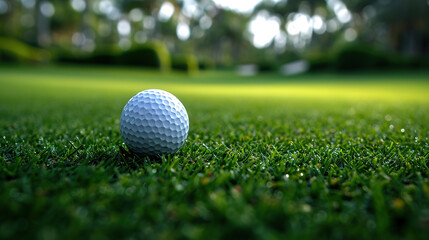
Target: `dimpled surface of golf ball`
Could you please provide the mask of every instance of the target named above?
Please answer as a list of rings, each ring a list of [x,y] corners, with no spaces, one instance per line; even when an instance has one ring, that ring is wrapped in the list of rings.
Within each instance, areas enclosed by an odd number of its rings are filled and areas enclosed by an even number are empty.
[[[130,99],[123,109],[120,120],[120,131],[124,141],[128,148],[139,155],[148,156],[152,156],[175,153],[183,144],[188,134],[189,128],[189,120],[187,112],[182,103],[173,95],[165,91],[156,89],[151,89],[140,92]]]

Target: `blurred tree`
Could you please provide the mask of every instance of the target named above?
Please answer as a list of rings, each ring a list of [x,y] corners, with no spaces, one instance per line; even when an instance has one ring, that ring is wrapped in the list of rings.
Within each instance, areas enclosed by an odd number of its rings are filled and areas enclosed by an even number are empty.
[[[296,58],[296,53],[309,50],[314,53],[315,52],[325,51],[333,46],[337,40],[339,34],[335,32],[328,34],[325,33],[326,30],[318,34],[313,33],[313,27],[314,23],[312,19],[315,16],[319,16],[323,24],[326,29],[326,21],[329,19],[335,18],[335,14],[327,8],[326,0],[282,0],[275,3],[269,1],[265,1],[258,5],[253,13],[254,17],[261,11],[268,11],[270,15],[277,16],[281,22],[281,30],[287,33],[286,47],[287,51],[279,54],[280,60],[286,61]],[[288,31],[287,27],[288,23],[293,22],[298,14],[304,15],[308,20],[310,31],[310,33],[304,36],[302,33],[294,34]],[[301,22],[297,27],[303,27]],[[275,47],[274,44],[270,47],[273,49]]]
[[[361,24],[364,40],[371,42],[378,41],[379,45],[383,45],[388,47],[392,50],[411,56],[422,56],[429,53],[429,2],[422,0],[409,0],[405,1],[401,0],[344,0],[352,10],[362,20]]]
[[[159,31],[159,24],[158,17],[159,11],[161,6],[164,1],[160,0],[135,0],[131,1],[127,0],[118,0],[118,4],[122,12],[127,13],[134,9],[141,9],[145,15],[150,16],[154,19],[153,24],[154,24],[151,32],[150,33],[150,37],[155,38],[156,38],[160,36]]]
[[[48,5],[45,4],[50,4],[50,2],[42,0],[43,1],[36,1],[35,9],[36,13],[36,17],[37,41],[37,45],[42,47],[46,47],[49,45],[50,41],[50,24],[47,12],[49,11],[45,10],[41,10],[45,8],[41,8]]]
[[[325,7],[326,5],[326,1],[324,0],[310,0],[312,1],[306,0],[281,0],[283,1],[279,1],[275,4],[270,1],[265,1],[260,4],[256,7],[254,12],[256,12],[263,9],[268,11],[274,14],[276,14],[284,16],[294,12],[301,12],[305,11],[309,14],[314,13],[316,8],[319,7]]]
[[[360,41],[381,46],[411,56],[422,56],[429,53],[429,3],[424,0],[282,0],[275,1],[269,0],[262,1],[251,14],[244,14],[221,8],[210,0],[53,0],[0,0],[3,7],[0,12],[0,19],[4,24],[0,24],[0,34],[20,39],[35,46],[49,47],[58,45],[75,50],[79,49],[85,52],[92,52],[96,46],[100,47],[118,45],[124,50],[152,39],[162,40],[173,54],[196,54],[201,59],[211,59],[219,63],[243,62],[251,58],[288,58],[284,56],[303,52],[323,53],[345,40],[352,41]],[[277,37],[268,44],[259,49],[253,46],[248,27],[251,20],[262,15],[278,22],[283,39],[279,42]],[[345,7],[353,13],[348,19],[340,19],[338,7]],[[161,9],[167,5],[169,13],[166,18]],[[185,30],[185,36],[179,36],[180,25]],[[322,28],[317,29],[314,24],[318,21]],[[346,38],[347,31],[355,36]],[[294,27],[289,28],[290,23],[295,23]]]
[[[202,41],[202,45],[205,45],[211,49],[211,55],[216,62],[228,62],[238,60],[242,51],[244,50],[243,46],[248,46],[245,42],[247,41],[244,36],[244,35],[249,17],[237,13],[229,10],[219,9],[217,13],[213,18],[213,25],[206,33]]]

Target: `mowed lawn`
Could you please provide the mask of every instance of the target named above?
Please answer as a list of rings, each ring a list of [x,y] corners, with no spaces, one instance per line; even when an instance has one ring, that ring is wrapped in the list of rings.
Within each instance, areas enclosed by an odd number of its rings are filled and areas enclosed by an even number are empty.
[[[11,66],[0,66],[0,239],[366,239],[370,238],[393,239],[428,239],[429,226],[429,72],[385,72],[338,74],[330,73],[308,74],[286,77],[273,74],[264,74],[253,77],[240,77],[231,72],[205,72],[192,76],[181,73],[163,73],[137,69],[65,66]],[[119,119],[123,106],[135,93],[150,88],[160,88],[175,94],[187,108],[190,119],[190,131],[187,141],[178,153],[158,159],[141,158],[129,153],[120,136]]]

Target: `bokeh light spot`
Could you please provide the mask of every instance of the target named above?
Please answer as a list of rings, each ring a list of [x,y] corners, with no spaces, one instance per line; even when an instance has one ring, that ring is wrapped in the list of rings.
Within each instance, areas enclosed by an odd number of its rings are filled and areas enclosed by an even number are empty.
[[[357,37],[358,36],[356,30],[352,28],[349,28],[345,30],[344,35],[345,40],[350,42],[355,40]]]
[[[143,24],[144,28],[149,29],[154,29],[156,23],[155,19],[151,16],[146,16],[145,18],[144,16]]]
[[[270,16],[267,11],[262,10],[251,20],[249,24],[248,29],[252,36],[252,42],[255,47],[259,48],[263,48],[268,47],[276,36],[280,34],[280,20],[278,17]]]
[[[325,33],[326,29],[326,25],[324,21],[321,16],[317,15],[314,15],[312,18],[312,23],[313,31],[318,34],[322,34]]]
[[[190,30],[189,25],[183,22],[179,22],[177,26],[176,31],[177,35],[180,40],[184,41],[188,39],[189,39],[190,35]]]
[[[199,25],[201,29],[205,30],[209,29],[212,25],[212,21],[210,17],[206,15],[204,15],[199,21]]]
[[[0,14],[4,14],[4,13],[8,12],[9,8],[8,3],[4,0],[0,0]]]
[[[137,22],[142,21],[144,16],[142,10],[137,8],[132,9],[129,13],[129,19],[133,22]]]
[[[130,49],[132,44],[131,45],[131,41],[127,38],[121,38],[118,43],[118,45],[122,50],[126,50]]]
[[[134,36],[134,38],[135,42],[139,43],[143,43],[146,42],[148,37],[147,38],[147,34],[143,31],[137,31]]]
[[[51,2],[45,1],[46,2],[42,2],[40,6],[40,10],[43,16],[50,18],[51,17],[55,14],[55,8],[53,4]]]
[[[244,4],[243,1],[233,0],[213,0],[217,6],[223,8],[228,9],[247,14],[252,12],[252,10],[262,1],[260,0],[246,0]]]
[[[173,4],[167,1],[162,4],[162,5],[159,12],[158,19],[163,22],[165,22],[169,20],[172,16],[174,13],[174,8]]]
[[[34,8],[35,6],[36,1],[34,0],[21,0],[22,5],[26,8],[29,9]]]
[[[30,27],[34,26],[35,22],[35,20],[33,16],[34,15],[29,14],[25,14],[21,16],[20,21],[21,25],[25,27]]]
[[[338,30],[340,27],[340,26],[337,20],[335,19],[330,19],[327,23],[327,31],[331,33],[338,31]]]
[[[131,26],[129,22],[129,21],[122,19],[124,20],[120,20],[117,25],[117,30],[119,34],[125,36],[130,34],[131,30]]]
[[[83,12],[86,8],[86,2],[83,0],[71,0],[71,2],[70,2],[73,9],[77,12]]]

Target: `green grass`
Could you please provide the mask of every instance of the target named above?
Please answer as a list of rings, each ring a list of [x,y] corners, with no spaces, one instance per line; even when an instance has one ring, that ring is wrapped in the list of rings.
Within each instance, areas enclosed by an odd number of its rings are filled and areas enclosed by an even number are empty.
[[[381,238],[386,239],[425,239],[429,233],[429,81],[429,72],[364,73],[347,75],[323,74],[309,74],[286,78],[275,75],[264,75],[248,78],[237,77],[230,72],[206,72],[192,77],[174,73],[162,74],[134,69],[74,67],[36,67],[2,66],[0,74],[0,239],[272,239],[345,239]],[[178,96],[187,108],[190,118],[190,131],[187,141],[177,154],[154,160],[138,157],[128,153],[119,133],[119,118],[124,105],[135,93],[148,88],[162,88]]]

